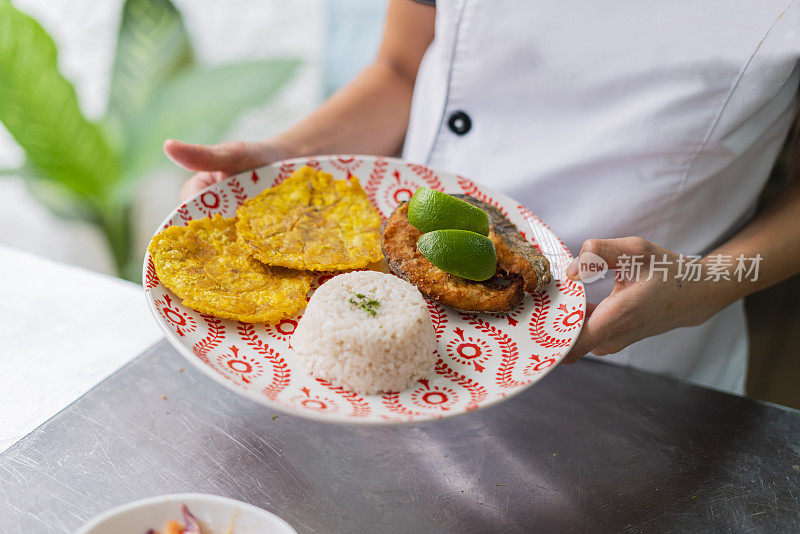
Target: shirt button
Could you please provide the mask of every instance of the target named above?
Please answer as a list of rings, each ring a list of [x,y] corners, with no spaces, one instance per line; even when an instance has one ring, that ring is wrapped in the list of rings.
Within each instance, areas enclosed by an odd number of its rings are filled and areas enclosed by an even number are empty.
[[[470,131],[472,124],[470,117],[464,111],[455,111],[450,116],[448,122],[449,129],[459,136],[464,135]]]

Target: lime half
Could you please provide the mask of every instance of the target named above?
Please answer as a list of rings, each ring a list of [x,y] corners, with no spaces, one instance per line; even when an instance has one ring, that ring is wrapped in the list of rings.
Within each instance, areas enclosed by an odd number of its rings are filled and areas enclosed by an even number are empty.
[[[420,186],[415,192],[409,202],[408,211],[408,222],[423,233],[444,229],[455,229],[468,230],[486,236],[489,232],[489,219],[486,212],[462,200],[441,192]]]
[[[422,235],[417,242],[418,249],[433,265],[446,272],[462,278],[477,281],[487,280],[495,274],[497,266],[497,257],[495,247],[492,241],[484,236],[472,231],[457,229],[444,229],[429,232]]]

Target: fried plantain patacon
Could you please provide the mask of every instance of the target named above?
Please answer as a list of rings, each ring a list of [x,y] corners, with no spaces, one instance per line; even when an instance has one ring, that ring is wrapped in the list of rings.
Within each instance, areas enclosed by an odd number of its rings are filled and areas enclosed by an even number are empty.
[[[334,180],[331,174],[303,166],[278,186],[266,190],[243,204],[237,211],[239,240],[251,248],[255,258],[268,265],[317,271],[360,269],[382,258],[380,247],[380,214],[370,203],[356,176],[346,180]]]
[[[202,313],[249,323],[262,322],[272,323],[295,315],[306,306],[306,296],[313,278],[308,272],[266,266],[252,258],[249,248],[237,241],[236,219],[224,219],[217,214],[211,219],[190,220],[187,227],[172,226],[155,235],[148,248],[158,277],[165,286],[182,299],[185,305]]]
[[[468,312],[501,313],[510,311],[522,300],[525,290],[538,291],[550,282],[549,261],[521,236],[515,226],[494,207],[465,195],[454,195],[486,211],[490,219],[491,229],[488,236],[495,245],[498,257],[498,270],[494,277],[481,282],[468,280],[445,272],[435,266],[418,251],[417,242],[422,233],[408,222],[408,203],[402,203],[390,216],[383,231],[381,248],[392,271],[416,286],[425,295],[449,307]]]

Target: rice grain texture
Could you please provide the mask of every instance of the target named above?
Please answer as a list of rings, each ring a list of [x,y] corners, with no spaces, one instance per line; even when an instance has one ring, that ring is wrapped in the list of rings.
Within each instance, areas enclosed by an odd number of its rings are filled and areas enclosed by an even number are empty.
[[[403,390],[413,381],[433,374],[436,341],[427,305],[418,289],[409,283],[393,275],[372,271],[358,271],[339,275],[324,283],[313,295],[291,339],[291,346],[303,362],[307,370],[316,377],[325,379],[362,395]]]

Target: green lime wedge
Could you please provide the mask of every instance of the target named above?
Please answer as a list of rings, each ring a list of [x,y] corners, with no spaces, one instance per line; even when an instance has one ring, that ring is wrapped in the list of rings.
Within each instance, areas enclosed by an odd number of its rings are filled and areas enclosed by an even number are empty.
[[[472,231],[457,229],[444,229],[429,232],[422,235],[417,242],[418,249],[433,265],[446,272],[462,278],[477,281],[487,280],[495,274],[497,266],[497,257],[495,247],[492,241],[486,237]]]
[[[455,229],[468,230],[486,236],[489,232],[489,219],[487,214],[479,208],[445,193],[420,186],[415,192],[409,202],[408,211],[408,222],[423,233],[444,229]]]

